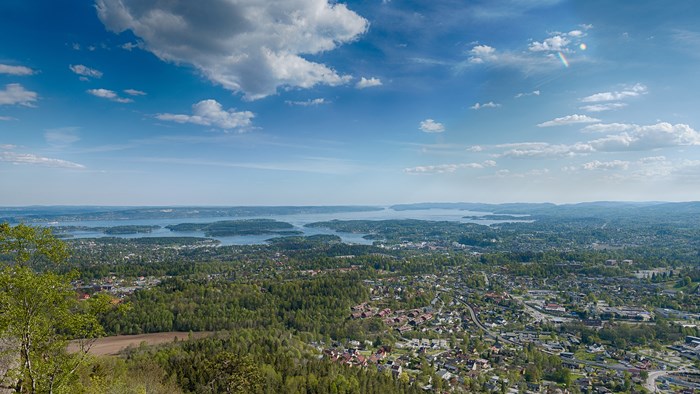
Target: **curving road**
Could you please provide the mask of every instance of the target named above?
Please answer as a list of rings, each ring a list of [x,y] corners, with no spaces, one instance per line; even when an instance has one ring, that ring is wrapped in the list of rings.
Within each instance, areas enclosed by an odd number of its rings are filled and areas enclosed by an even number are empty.
[[[459,295],[455,294],[453,298],[457,300],[467,307],[471,319],[474,324],[480,329],[485,332],[487,336],[491,337],[493,339],[497,339],[500,341],[514,345],[520,346],[520,344],[516,343],[493,332],[486,328],[479,320],[472,306],[460,298],[459,299]]]

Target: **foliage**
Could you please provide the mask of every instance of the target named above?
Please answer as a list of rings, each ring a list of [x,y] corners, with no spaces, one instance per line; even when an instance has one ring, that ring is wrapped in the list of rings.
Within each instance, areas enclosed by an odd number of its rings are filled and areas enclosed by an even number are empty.
[[[4,384],[14,386],[16,391],[30,393],[59,392],[69,384],[76,370],[84,360],[86,348],[81,345],[81,351],[71,354],[66,352],[67,341],[71,338],[90,339],[103,332],[94,313],[99,305],[91,303],[79,303],[69,277],[50,272],[38,273],[29,268],[48,261],[60,262],[66,255],[65,246],[44,230],[22,225],[14,227],[3,225],[0,229],[0,242],[4,254],[11,256],[13,264],[0,269],[0,336],[8,342],[5,352],[13,356],[16,362],[2,379]]]
[[[342,275],[282,282],[268,281],[256,284],[234,283],[226,280],[208,279],[186,281],[179,278],[173,278],[152,289],[137,292],[129,298],[132,308],[128,310],[115,310],[104,315],[101,320],[108,332],[131,334],[168,331],[197,331],[251,328],[283,327],[294,331],[308,332],[320,337],[344,338],[352,335],[363,334],[347,321],[350,307],[368,299],[368,290],[359,283],[356,276],[346,274]]]
[[[0,224],[0,257],[10,263],[30,267],[35,269],[44,268],[52,264],[59,264],[65,262],[69,254],[66,245],[62,242],[56,239],[48,228],[41,228],[33,227],[22,224],[15,226],[10,226],[7,222]]]
[[[145,359],[157,361],[164,370],[177,378],[177,382],[185,392],[208,393],[336,393],[375,393],[379,394],[408,393],[418,393],[419,389],[395,377],[369,369],[349,367],[326,359],[319,359],[314,349],[284,331],[276,330],[244,329],[210,338],[173,344],[156,349],[136,350],[128,356],[131,361],[138,363]]]

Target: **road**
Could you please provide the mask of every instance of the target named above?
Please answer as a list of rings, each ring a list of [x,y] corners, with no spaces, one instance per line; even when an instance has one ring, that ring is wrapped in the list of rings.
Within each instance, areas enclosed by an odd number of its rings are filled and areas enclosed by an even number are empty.
[[[502,342],[508,343],[514,345],[520,346],[521,345],[508,339],[500,336],[497,334],[487,329],[479,320],[472,306],[460,298],[460,296],[455,293],[454,295],[454,299],[457,300],[467,307],[470,317],[473,323],[480,329],[485,332],[487,336],[491,337],[493,339],[497,339]]]
[[[659,377],[664,376],[670,373],[672,373],[668,371],[660,371],[662,370],[657,371],[649,372],[648,377],[645,382],[644,385],[645,389],[652,393],[657,391],[656,385],[655,382]]]
[[[488,336],[506,343],[521,346],[522,344],[518,343],[502,337],[496,333],[487,329],[479,320],[472,306],[460,298],[458,294],[454,293],[454,299],[457,300],[467,307],[472,322]],[[575,365],[582,364],[611,370],[622,371],[628,371],[633,368],[620,364],[609,364],[586,360],[581,360],[573,358],[562,358],[562,362]],[[656,370],[648,371],[649,374],[644,386],[649,392],[657,392],[655,381],[660,377],[671,373],[684,371],[683,369],[676,371],[670,371]],[[549,354],[555,354],[544,349],[539,349],[542,351]],[[522,303],[527,307],[527,304]]]

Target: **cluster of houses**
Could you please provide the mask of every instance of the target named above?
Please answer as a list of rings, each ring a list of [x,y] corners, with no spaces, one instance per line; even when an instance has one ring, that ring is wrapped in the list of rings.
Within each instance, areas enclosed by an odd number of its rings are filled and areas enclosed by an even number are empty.
[[[700,337],[690,336],[686,336],[685,343],[677,345],[671,346],[669,348],[678,352],[682,356],[689,359],[696,360],[700,360]]]
[[[79,280],[72,283],[74,288],[78,293],[79,298],[85,300],[90,298],[94,294],[100,292],[105,292],[117,297],[122,298],[140,289],[152,288],[162,282],[160,278],[152,277],[147,277],[141,276],[133,280],[120,279],[114,276],[87,283]]]
[[[374,353],[368,356],[363,355],[355,348],[351,347],[341,351],[336,349],[324,349],[324,356],[333,361],[352,366],[365,367],[371,364],[379,364],[381,361],[386,359],[388,352],[385,347],[381,347]]]
[[[381,309],[369,306],[367,302],[351,307],[351,317],[354,319],[362,319],[374,317],[381,318],[388,326],[396,328],[401,333],[412,330],[416,326],[421,325],[435,318],[430,307],[419,309],[393,311],[388,308]]]

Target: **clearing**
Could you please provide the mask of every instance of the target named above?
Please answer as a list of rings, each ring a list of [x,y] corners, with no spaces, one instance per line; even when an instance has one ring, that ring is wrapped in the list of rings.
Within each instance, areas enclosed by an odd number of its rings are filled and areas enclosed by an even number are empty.
[[[155,345],[173,342],[176,337],[178,341],[189,339],[190,332],[164,332],[162,333],[155,333],[135,335],[123,335],[98,338],[93,344],[89,352],[91,355],[116,355],[129,346],[136,347],[145,342],[148,345]],[[192,332],[192,338],[197,339],[213,335],[215,332]],[[78,345],[76,341],[72,341],[68,347],[68,352],[74,352],[78,350]]]

